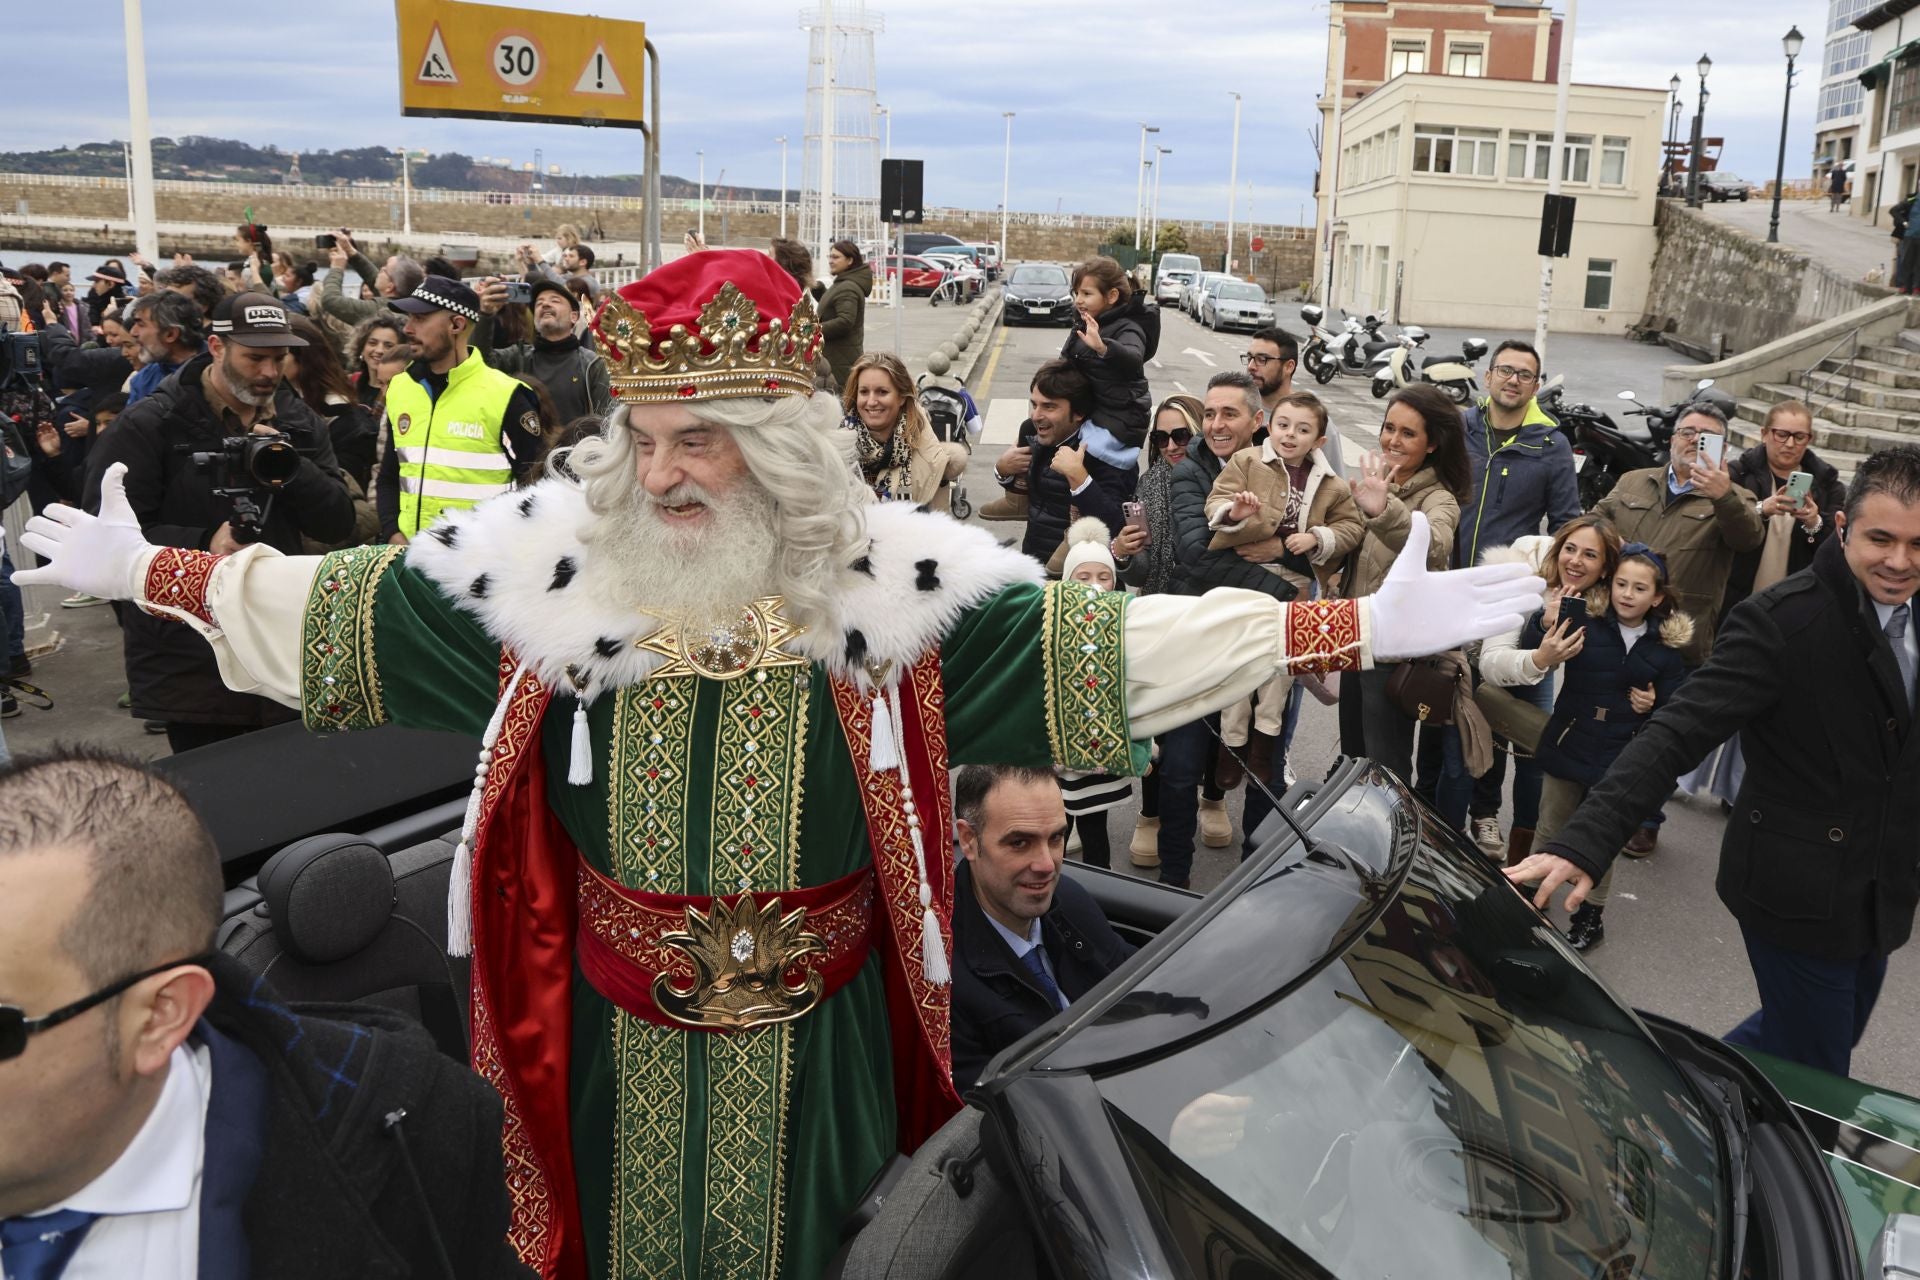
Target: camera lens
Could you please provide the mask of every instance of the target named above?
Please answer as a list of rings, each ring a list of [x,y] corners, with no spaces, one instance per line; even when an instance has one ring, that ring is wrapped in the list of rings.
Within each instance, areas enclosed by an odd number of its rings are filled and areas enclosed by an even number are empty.
[[[283,485],[292,478],[299,468],[300,456],[287,440],[264,437],[247,441],[246,470],[258,484],[276,487]]]

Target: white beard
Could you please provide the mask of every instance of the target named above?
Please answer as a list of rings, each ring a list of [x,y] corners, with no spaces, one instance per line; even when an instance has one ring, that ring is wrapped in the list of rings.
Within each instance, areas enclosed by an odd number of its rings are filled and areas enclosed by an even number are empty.
[[[606,598],[654,617],[676,619],[698,628],[733,621],[741,608],[756,599],[776,593],[777,515],[771,495],[750,475],[719,502],[697,486],[683,484],[658,501],[636,484],[621,505],[598,516],[581,533],[590,550],[581,572],[583,586],[596,597]],[[693,501],[707,503],[708,519],[698,528],[678,528],[663,518],[659,508]]]

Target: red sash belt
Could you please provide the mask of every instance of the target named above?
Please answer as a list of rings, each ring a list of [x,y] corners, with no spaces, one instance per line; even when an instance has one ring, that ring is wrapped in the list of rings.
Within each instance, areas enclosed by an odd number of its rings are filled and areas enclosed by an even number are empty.
[[[871,866],[824,885],[787,891],[717,896],[654,894],[627,889],[581,860],[578,864],[579,926],[575,951],[584,975],[597,992],[629,1014],[661,1026],[683,1030],[727,1031],[797,1018],[845,985],[862,968],[870,948],[874,910],[874,878]],[[698,1011],[728,1004],[742,1011],[735,1020]],[[731,918],[736,911],[750,915],[764,914],[750,929]]]

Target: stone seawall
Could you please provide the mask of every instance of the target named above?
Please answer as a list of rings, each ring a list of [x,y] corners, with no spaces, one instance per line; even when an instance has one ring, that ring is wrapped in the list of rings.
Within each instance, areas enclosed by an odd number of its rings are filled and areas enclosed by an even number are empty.
[[[1697,358],[1710,361],[1745,352],[1891,295],[1891,289],[1846,279],[1787,245],[1772,244],[1668,199],[1660,203],[1657,223],[1659,242],[1642,330]]]

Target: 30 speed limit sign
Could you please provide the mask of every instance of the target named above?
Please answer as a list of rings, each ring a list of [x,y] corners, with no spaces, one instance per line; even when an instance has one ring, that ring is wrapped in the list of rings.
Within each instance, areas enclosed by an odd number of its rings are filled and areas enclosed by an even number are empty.
[[[543,60],[539,45],[529,36],[518,33],[508,33],[499,37],[493,46],[490,62],[492,71],[499,80],[511,87],[524,87],[538,80],[543,70]]]

